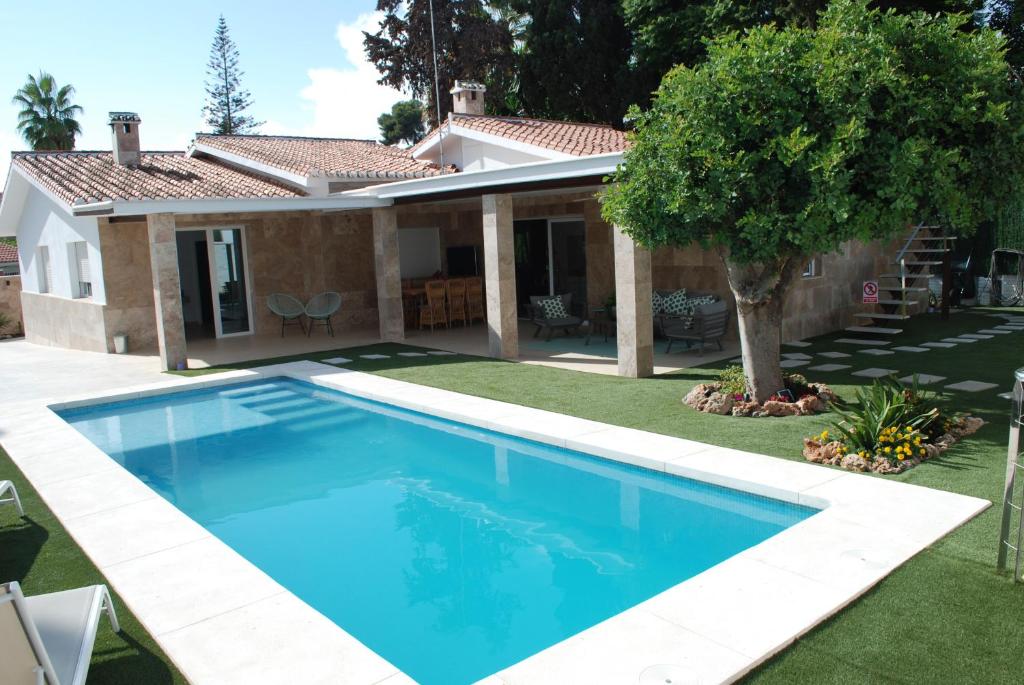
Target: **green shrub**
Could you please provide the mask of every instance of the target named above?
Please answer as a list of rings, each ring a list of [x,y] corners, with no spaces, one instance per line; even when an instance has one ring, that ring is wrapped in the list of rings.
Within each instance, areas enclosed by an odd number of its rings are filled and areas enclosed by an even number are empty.
[[[919,389],[916,376],[912,387],[905,387],[892,377],[875,381],[871,386],[856,391],[856,405],[843,403],[835,408],[842,420],[833,426],[846,451],[864,456],[875,455],[895,461],[914,455],[921,456],[922,443],[943,429],[943,418],[938,409],[931,405],[933,397]],[[822,435],[827,439],[827,432]]]
[[[729,365],[720,374],[717,381],[721,391],[732,397],[744,395],[747,391],[747,385],[743,367],[739,365]]]

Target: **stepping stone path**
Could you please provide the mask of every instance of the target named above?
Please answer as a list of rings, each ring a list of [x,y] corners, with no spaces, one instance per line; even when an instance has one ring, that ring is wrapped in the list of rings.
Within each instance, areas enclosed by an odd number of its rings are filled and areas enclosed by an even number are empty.
[[[978,342],[979,339],[965,335],[960,335],[952,339],[962,342],[967,343],[971,343]]]
[[[809,362],[804,360],[796,359],[785,359],[780,362],[780,368],[793,368],[802,366],[806,366]]]
[[[408,357],[426,357],[427,355],[426,353],[414,352],[399,352],[397,356]]]
[[[920,385],[930,385],[946,379],[946,377],[927,374],[917,374],[917,383]],[[914,375],[909,375],[898,379],[905,384],[912,385],[915,381]]]
[[[341,357],[334,357],[321,360],[326,363],[333,364],[337,365],[350,363],[352,360],[347,358]]]
[[[958,338],[944,338],[941,342],[951,343],[955,345],[961,343],[969,343],[976,342],[975,340],[967,338],[968,339]]]
[[[824,357],[836,359],[843,358],[847,358],[851,357],[851,354],[842,352],[832,351],[826,352],[819,352],[818,355]]]
[[[912,353],[921,353],[931,351],[926,347],[904,346],[898,346],[891,349],[896,351]]]
[[[811,346],[811,343],[803,341],[789,341],[789,342],[782,343],[786,346],[802,348]]]
[[[1012,332],[1008,330],[992,329],[982,329],[977,332],[982,334],[993,335],[997,335],[1008,334]]]
[[[969,380],[944,386],[946,389],[970,392],[978,392],[992,388],[999,387],[994,383],[988,383]]]
[[[863,354],[867,354],[877,356],[882,356],[895,354],[893,351],[873,348],[869,349],[858,350],[859,353]]]
[[[954,347],[958,344],[955,342],[926,342],[921,344],[923,346],[933,348],[941,348],[945,349]]]
[[[781,356],[788,359],[805,360],[811,360],[813,356],[800,352],[795,353],[782,353]]]
[[[993,339],[994,335],[975,333],[967,333],[957,337],[961,338],[981,340]]]
[[[834,342],[839,343],[852,344],[868,346],[882,346],[889,345],[890,341],[886,340],[870,339],[863,339],[841,338],[834,341]]]
[[[429,351],[425,354],[436,356],[453,356],[457,353],[449,351]]]
[[[369,360],[378,360],[390,358],[390,355],[374,354],[370,354],[366,355],[361,355],[361,358]]]
[[[896,373],[896,370],[879,368],[869,368],[854,372],[851,375],[862,377],[873,378],[879,378],[891,375]]]
[[[829,363],[811,367],[807,370],[825,372],[832,372],[851,368],[851,365]]]

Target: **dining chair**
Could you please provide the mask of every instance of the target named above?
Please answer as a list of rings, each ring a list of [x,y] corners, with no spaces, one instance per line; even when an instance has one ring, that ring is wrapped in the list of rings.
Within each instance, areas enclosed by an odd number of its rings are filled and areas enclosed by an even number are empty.
[[[471,325],[478,318],[482,321],[486,321],[482,278],[478,276],[466,279],[466,297],[467,319]]]
[[[461,278],[447,280],[448,317],[450,325],[460,320],[465,327],[467,321],[466,312],[467,288],[466,280]]]
[[[441,280],[433,280],[425,283],[426,303],[420,307],[420,329],[429,324],[431,331],[437,325],[448,325],[445,302],[446,289],[445,282]]]

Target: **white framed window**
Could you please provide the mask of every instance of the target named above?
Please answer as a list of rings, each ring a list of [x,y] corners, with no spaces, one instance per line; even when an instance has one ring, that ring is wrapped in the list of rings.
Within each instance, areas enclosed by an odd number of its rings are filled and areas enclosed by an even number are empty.
[[[51,293],[53,290],[53,281],[52,266],[48,246],[43,245],[38,248],[38,269],[39,291],[42,293]]]
[[[802,273],[802,278],[808,279],[809,278],[814,278],[820,275],[820,261],[818,257],[814,257],[806,263]]]
[[[87,242],[82,241],[78,241],[70,244],[71,255],[77,284],[77,298],[88,298],[92,296],[92,284]]]

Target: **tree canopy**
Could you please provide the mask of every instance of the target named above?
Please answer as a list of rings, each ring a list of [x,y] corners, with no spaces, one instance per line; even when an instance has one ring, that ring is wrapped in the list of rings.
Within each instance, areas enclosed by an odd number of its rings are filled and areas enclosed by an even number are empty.
[[[417,100],[406,100],[394,104],[390,112],[385,112],[378,117],[377,122],[381,132],[381,142],[388,145],[393,145],[403,142],[408,145],[412,145],[420,141],[425,135],[424,113],[422,104]]]
[[[221,15],[218,21],[207,67],[207,80],[205,84],[207,99],[203,111],[207,124],[215,134],[239,134],[252,133],[263,124],[244,112],[253,104],[251,94],[241,86],[241,79],[244,74],[239,67],[239,52],[234,42],[230,37],[225,17]]]
[[[866,0],[835,0],[814,29],[769,25],[721,37],[709,43],[707,60],[693,68],[679,66],[666,75],[649,111],[631,110],[637,124],[626,157],[604,199],[604,215],[646,246],[699,244],[721,253],[738,306],[742,341],[746,324],[760,322],[745,335],[758,336],[774,359],[774,369],[747,369],[750,383],[769,393],[781,387],[778,366],[778,333],[763,328],[777,324],[781,306],[796,269],[814,254],[836,251],[845,240],[889,238],[913,221],[933,220],[966,235],[981,221],[995,216],[1000,202],[1018,183],[1022,160],[1022,104],[1019,83],[1012,81],[1002,54],[1003,40],[994,31],[963,32],[966,16],[902,15],[869,10]]]
[[[53,76],[45,72],[40,72],[38,76],[28,75],[24,86],[20,88],[12,99],[12,103],[20,107],[17,128],[33,150],[74,150],[76,136],[81,134],[81,128],[76,116],[82,113],[83,109],[72,101],[75,91],[71,85],[58,86]]]
[[[452,107],[451,89],[457,79],[484,81],[488,88],[488,107],[493,110],[506,100],[505,95],[510,88],[512,56],[512,38],[508,25],[494,16],[482,0],[450,0],[433,4],[441,117],[445,117]],[[437,125],[437,103],[435,99],[434,71],[429,0],[378,0],[376,9],[384,14],[377,33],[364,32],[364,44],[367,56],[382,75],[378,82],[410,93],[416,98],[427,103],[427,114],[431,125]]]
[[[1002,34],[1007,42],[1007,60],[1019,73],[1024,67],[1024,5],[1016,0],[991,0],[988,25]]]

